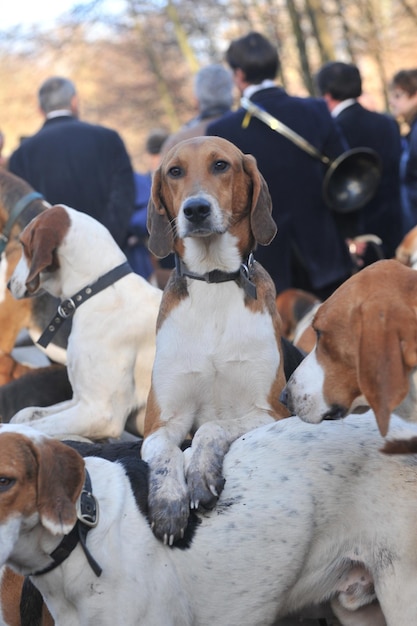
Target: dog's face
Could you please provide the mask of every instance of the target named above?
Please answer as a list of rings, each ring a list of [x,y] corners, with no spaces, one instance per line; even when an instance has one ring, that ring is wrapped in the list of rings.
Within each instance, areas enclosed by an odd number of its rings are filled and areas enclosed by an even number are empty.
[[[57,275],[59,268],[58,249],[70,227],[71,223],[68,213],[63,206],[57,205],[46,210],[31,221],[21,233],[20,240],[22,247],[22,254],[9,281],[9,287],[14,297],[18,299],[35,295],[40,292],[42,288],[57,297],[61,296],[59,281]]]
[[[18,540],[21,532],[26,532],[39,523],[53,535],[67,534],[75,524],[77,517],[75,504],[84,483],[84,461],[79,454],[61,442],[44,436],[29,426],[8,424],[0,426],[0,567],[8,560]]]
[[[240,259],[248,254],[258,242],[266,246],[276,234],[276,226],[271,216],[272,205],[267,186],[257,168],[255,159],[249,155],[245,155],[228,141],[215,137],[199,137],[181,142],[165,155],[154,177],[151,198],[148,209],[148,227],[150,234],[149,247],[156,256],[163,257],[175,250],[183,258],[186,246],[198,246],[199,250],[207,250],[213,241],[227,235],[229,243],[236,246]],[[197,243],[189,244],[190,240]]]
[[[316,347],[300,365],[289,380],[286,388],[289,408],[306,421],[317,423],[324,419],[338,419],[361,408],[371,407],[375,413],[381,435],[386,436],[391,412],[400,405],[409,392],[411,373],[417,365],[417,273],[394,260],[376,262],[352,277],[321,305],[312,323],[317,335]]]

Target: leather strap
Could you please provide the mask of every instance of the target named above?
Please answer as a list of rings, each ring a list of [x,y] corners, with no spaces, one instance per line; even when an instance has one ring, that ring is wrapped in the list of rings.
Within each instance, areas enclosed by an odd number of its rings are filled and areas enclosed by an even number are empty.
[[[92,492],[91,478],[87,470],[85,470],[85,482],[78,502],[79,510],[77,511],[78,519],[75,525],[69,534],[65,535],[60,543],[54,551],[49,556],[54,560],[51,564],[41,570],[35,572],[29,575],[35,576],[42,575],[51,571],[57,567],[68,558],[79,542],[80,543],[90,566],[98,578],[102,574],[102,569],[92,556],[86,545],[86,540],[89,530],[97,525],[98,521],[98,504]]]
[[[128,262],[125,262],[105,274],[95,282],[85,287],[70,298],[63,300],[58,307],[56,313],[40,337],[37,342],[41,346],[46,348],[52,339],[61,327],[64,321],[73,316],[77,308],[87,300],[98,293],[133,271]]]
[[[245,291],[246,295],[253,299],[257,299],[257,293],[255,284],[251,281],[255,261],[252,254],[249,255],[248,260],[246,264],[242,263],[239,269],[235,272],[225,272],[217,269],[203,274],[194,273],[187,269],[177,253],[175,256],[175,263],[178,276],[182,277],[184,276],[193,279],[203,281],[207,283],[221,283],[231,281],[235,282]]]

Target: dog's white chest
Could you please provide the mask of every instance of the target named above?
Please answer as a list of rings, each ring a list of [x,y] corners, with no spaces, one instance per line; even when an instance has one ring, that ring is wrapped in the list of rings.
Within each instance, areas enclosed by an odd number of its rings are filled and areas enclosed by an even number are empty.
[[[265,399],[268,395],[279,364],[279,356],[272,319],[267,313],[255,313],[245,306],[243,293],[237,286],[228,284],[215,285],[193,284],[189,296],[173,309],[159,330],[157,338],[157,355],[154,367],[154,383],[163,412],[181,411],[182,405],[194,411],[198,423],[213,419],[214,415],[238,415],[256,408],[265,408]]]

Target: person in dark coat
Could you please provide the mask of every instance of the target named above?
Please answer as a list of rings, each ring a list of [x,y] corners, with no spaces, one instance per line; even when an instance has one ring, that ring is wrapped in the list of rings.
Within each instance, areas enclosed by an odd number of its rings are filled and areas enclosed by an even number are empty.
[[[403,213],[406,232],[417,225],[417,68],[403,69],[395,73],[389,86],[389,99],[392,112],[399,121],[406,124],[408,131],[402,138],[402,150],[400,164],[400,183]]]
[[[402,223],[399,168],[401,153],[401,139],[398,124],[392,116],[368,110],[357,101],[362,94],[362,78],[356,65],[339,62],[329,62],[320,69],[316,76],[317,86],[332,115],[342,129],[343,134],[351,148],[368,147],[376,151],[381,158],[382,166],[381,181],[375,195],[367,204],[357,211],[341,218],[345,218],[349,226],[346,235],[350,237],[367,234],[377,235],[382,241],[383,255],[387,258],[394,257],[396,248],[405,234]]]
[[[255,257],[273,277],[278,293],[291,286],[315,293],[321,300],[327,297],[352,273],[352,261],[347,247],[337,228],[332,212],[324,203],[322,189],[326,166],[255,117],[249,118],[245,109],[241,107],[209,125],[206,134],[220,136],[232,142],[245,153],[250,153],[256,158],[258,166],[268,185],[273,205],[273,215],[278,227],[277,235],[270,245],[256,249]],[[279,68],[279,60],[276,48],[260,33],[253,32],[230,43],[225,57],[233,72],[235,83],[241,94],[288,126],[311,143],[319,152],[333,159],[343,152],[347,147],[324,102],[317,98],[301,98],[291,96],[274,82]]]
[[[120,247],[125,246],[130,218],[134,208],[135,191],[132,165],[124,143],[118,133],[111,129],[81,121],[78,117],[79,112],[78,97],[73,82],[63,77],[52,77],[45,81],[40,88],[38,95],[40,108],[45,118],[44,124],[36,134],[23,140],[21,144],[10,157],[8,167],[11,172],[25,180],[51,204],[65,204],[80,211],[87,213],[107,227]]]

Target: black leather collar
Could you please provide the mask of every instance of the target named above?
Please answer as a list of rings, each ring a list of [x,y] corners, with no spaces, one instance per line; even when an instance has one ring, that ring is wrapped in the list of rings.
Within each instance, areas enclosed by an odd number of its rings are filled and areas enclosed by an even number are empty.
[[[93,283],[85,287],[70,298],[63,300],[57,309],[56,313],[40,337],[37,342],[41,346],[46,348],[56,333],[61,327],[62,323],[73,315],[78,307],[84,302],[120,279],[133,271],[129,264],[125,262],[105,274]]]
[[[203,281],[207,283],[219,283],[231,281],[235,282],[243,289],[247,296],[253,299],[257,299],[257,293],[255,284],[251,280],[253,276],[255,261],[251,252],[246,263],[242,263],[236,272],[225,272],[217,269],[203,274],[199,274],[189,271],[177,253],[175,255],[175,262],[177,274],[180,278],[184,276],[193,279]]]
[[[78,544],[80,543],[89,564],[98,578],[102,572],[101,568],[92,556],[87,547],[86,542],[87,534],[89,530],[97,525],[99,512],[98,509],[98,504],[92,492],[92,488],[90,476],[87,470],[85,470],[85,480],[83,488],[78,501],[77,518],[77,522],[69,534],[65,535],[60,543],[54,551],[49,555],[54,561],[48,566],[29,575],[36,576],[42,575],[51,571],[60,565],[63,561],[67,559]]]

